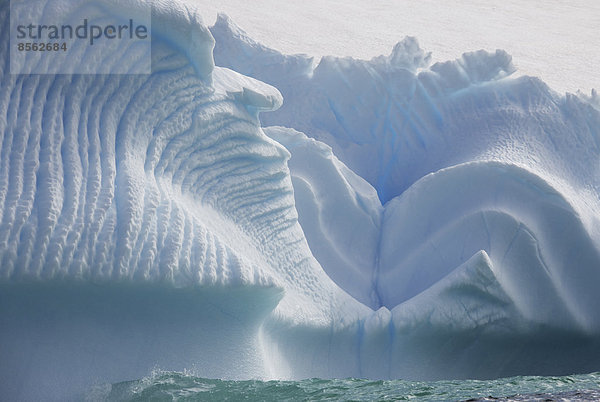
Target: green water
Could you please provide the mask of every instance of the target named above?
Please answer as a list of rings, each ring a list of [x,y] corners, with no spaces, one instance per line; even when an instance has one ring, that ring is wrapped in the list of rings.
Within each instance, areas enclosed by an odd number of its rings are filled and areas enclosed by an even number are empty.
[[[379,400],[463,400],[493,397],[511,400],[584,400],[600,399],[600,373],[555,377],[516,377],[486,381],[474,380],[422,382],[397,380],[379,381],[356,379],[310,379],[299,381],[230,381],[200,378],[188,374],[168,372],[157,372],[148,377],[138,380],[98,386],[91,390],[85,398],[89,401],[193,401],[216,400],[241,401],[352,400],[356,401]]]

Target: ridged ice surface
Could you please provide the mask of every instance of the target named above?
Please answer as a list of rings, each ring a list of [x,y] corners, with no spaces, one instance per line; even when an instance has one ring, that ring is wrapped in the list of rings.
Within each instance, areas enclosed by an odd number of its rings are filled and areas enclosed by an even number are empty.
[[[344,316],[346,311],[367,311],[333,283],[312,256],[297,220],[287,162],[289,152],[263,134],[257,119],[258,111],[279,108],[282,97],[276,89],[226,69],[213,68],[212,58],[202,59],[203,51],[209,54],[214,42],[208,31],[189,10],[157,5],[153,12],[152,75],[10,75],[8,60],[8,2],[1,3],[0,130],[2,137],[0,156],[0,218],[1,338],[3,344],[0,389],[15,398],[56,397],[100,378],[116,380],[143,374],[156,365],[181,369],[194,366],[206,375],[241,376],[266,376],[257,336],[257,326],[280,302],[280,315],[293,321],[326,323],[333,315]],[[37,373],[47,373],[47,386],[39,389],[29,382]],[[47,353],[36,353],[39,333],[52,346]],[[84,1],[71,4],[74,11],[91,3]],[[129,2],[129,7],[148,7],[143,3]],[[136,309],[147,310],[148,314],[135,314]],[[63,367],[60,373],[51,368],[56,365]],[[109,5],[119,12],[118,2]]]
[[[43,279],[128,280],[171,283],[178,287],[221,284],[283,285],[294,274],[282,264],[314,266],[300,271],[309,271],[318,266],[310,256],[297,222],[290,178],[286,167],[287,151],[264,135],[258,125],[257,111],[276,108],[282,103],[278,90],[225,69],[212,70],[212,60],[193,63],[199,49],[210,49],[214,41],[206,29],[184,11],[158,10],[155,19],[156,38],[152,48],[153,75],[12,75],[8,73],[7,40],[3,41],[2,97],[1,206],[1,277],[5,280]],[[179,32],[166,28],[164,41],[160,27],[164,24],[176,25],[197,43],[190,50],[172,49],[166,42],[179,39]],[[4,39],[7,35],[7,7],[3,7]]]
[[[510,79],[514,67],[505,51],[466,53],[461,59],[429,66],[429,57],[412,38],[400,42],[389,55],[366,61],[325,57],[317,64],[303,56],[285,56],[254,42],[222,15],[210,32],[192,11],[176,3],[156,2],[152,12],[152,75],[10,75],[8,57],[8,1],[0,2],[0,393],[12,399],[65,399],[99,382],[115,383],[147,375],[154,368],[191,372],[206,378],[273,378],[354,377],[423,379],[491,377],[531,374],[560,374],[600,370],[600,241],[598,181],[600,111],[597,97],[560,96],[535,78]],[[73,1],[74,14],[97,4],[112,10],[144,10],[148,2]]]

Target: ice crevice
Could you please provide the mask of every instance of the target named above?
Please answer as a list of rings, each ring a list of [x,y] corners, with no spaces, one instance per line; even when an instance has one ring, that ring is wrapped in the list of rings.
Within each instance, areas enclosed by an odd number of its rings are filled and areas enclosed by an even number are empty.
[[[400,41],[389,55],[366,60],[326,57],[318,63],[304,55],[284,55],[256,43],[223,14],[209,30],[189,6],[158,1],[152,11],[152,73],[148,75],[10,75],[8,61],[0,64],[0,349],[0,392],[10,399],[64,399],[91,386],[93,381],[114,382],[146,376],[154,367],[169,370],[193,369],[196,375],[214,378],[270,378],[349,377],[423,379],[491,377],[528,374],[558,374],[600,370],[600,299],[596,287],[600,282],[599,191],[597,138],[600,113],[592,100],[578,95],[560,96],[536,78],[510,78],[515,69],[506,52],[472,51],[453,61],[430,65],[430,57],[413,37]],[[73,8],[96,4],[110,10],[140,10],[150,5],[144,1],[74,0]],[[0,56],[8,60],[8,1],[0,1]],[[119,63],[130,63],[125,45],[118,49]]]

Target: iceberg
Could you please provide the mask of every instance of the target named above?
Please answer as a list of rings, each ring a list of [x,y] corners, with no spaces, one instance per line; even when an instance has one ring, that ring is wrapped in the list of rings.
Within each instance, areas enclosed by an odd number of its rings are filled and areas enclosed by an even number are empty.
[[[105,0],[70,1],[72,12],[88,15],[101,8],[115,14],[152,9],[152,74],[11,74],[9,58],[9,4],[0,3],[0,394],[10,400],[78,400],[91,386],[140,378],[155,369],[189,371],[201,377],[238,379],[261,378],[358,377],[388,379],[490,378],[526,374],[562,374],[600,370],[600,239],[598,183],[600,110],[596,96],[558,95],[537,78],[513,78],[510,56],[502,51],[468,53],[458,60],[430,65],[430,57],[412,37],[397,43],[391,54],[367,61],[327,56],[317,63],[304,55],[284,55],[256,43],[222,14],[213,27],[206,27],[193,9],[179,3]],[[72,63],[100,59],[103,54],[73,50]],[[121,68],[136,63],[125,43],[119,49]],[[43,63],[43,54],[30,54],[18,63]],[[60,7],[49,6],[30,13],[60,12]]]

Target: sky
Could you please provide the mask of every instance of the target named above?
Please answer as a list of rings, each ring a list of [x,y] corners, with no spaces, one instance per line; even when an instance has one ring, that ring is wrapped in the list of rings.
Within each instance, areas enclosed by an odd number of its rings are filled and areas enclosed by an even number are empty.
[[[300,1],[271,0],[184,0],[198,9],[206,25],[213,25],[218,11],[228,15],[255,40],[284,53],[302,53],[318,57],[325,55],[348,56],[364,59],[390,53],[393,45],[407,35],[416,37],[424,50],[432,52],[433,62],[454,59],[466,51],[503,49],[513,56],[513,61],[520,74],[538,76],[558,92],[575,92],[579,90],[589,95],[591,88],[600,88],[600,1],[596,0],[506,0],[502,1],[432,0],[307,0]]]

